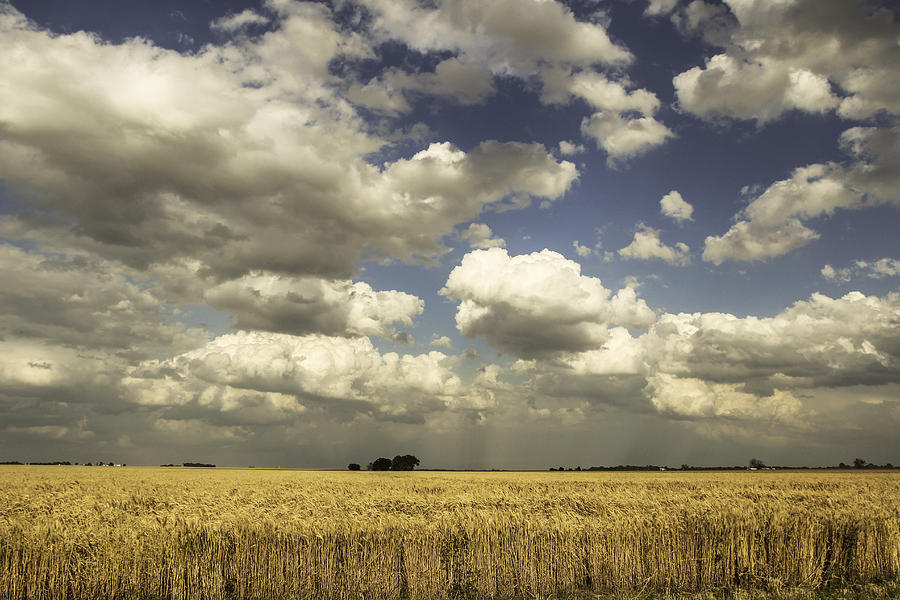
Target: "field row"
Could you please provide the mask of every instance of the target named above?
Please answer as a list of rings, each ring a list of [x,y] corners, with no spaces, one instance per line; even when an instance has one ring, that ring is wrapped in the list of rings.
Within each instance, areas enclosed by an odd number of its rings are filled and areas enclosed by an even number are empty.
[[[754,589],[897,580],[900,575],[900,478],[895,474],[530,474],[342,473],[125,469],[103,472],[88,469],[23,467],[0,470],[0,598],[107,598],[286,598],[564,598],[578,591]]]

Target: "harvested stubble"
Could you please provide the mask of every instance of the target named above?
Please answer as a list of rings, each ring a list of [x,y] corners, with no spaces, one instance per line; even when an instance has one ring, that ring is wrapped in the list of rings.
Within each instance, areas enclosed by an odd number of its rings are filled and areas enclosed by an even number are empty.
[[[370,598],[374,599],[521,598],[563,597],[586,591],[601,593],[645,590],[776,589],[782,586],[816,587],[837,582],[896,581],[900,576],[900,473],[374,473],[71,467],[4,467],[0,469],[0,599],[191,599]]]

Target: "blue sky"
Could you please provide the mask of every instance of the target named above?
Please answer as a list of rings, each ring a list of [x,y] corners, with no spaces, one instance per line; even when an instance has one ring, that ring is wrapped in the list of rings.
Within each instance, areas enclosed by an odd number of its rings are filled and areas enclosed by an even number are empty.
[[[875,462],[898,462],[900,406],[900,261],[897,238],[900,168],[900,27],[895,3],[860,0],[750,0],[440,1],[90,2],[0,2],[0,49],[11,59],[0,75],[0,266],[6,286],[0,296],[0,455],[14,460],[105,460],[330,467],[412,452],[430,467],[542,468],[562,464],[740,464],[755,456],[771,463],[832,464],[859,456]]]

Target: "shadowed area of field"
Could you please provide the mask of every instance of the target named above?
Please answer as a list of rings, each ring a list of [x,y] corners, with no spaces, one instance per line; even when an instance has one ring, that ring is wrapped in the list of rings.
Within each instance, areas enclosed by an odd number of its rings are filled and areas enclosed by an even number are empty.
[[[839,587],[870,585],[888,594],[900,575],[900,474],[886,472],[624,473],[399,473],[8,466],[0,468],[0,597],[7,599],[168,598],[182,600],[209,598],[373,598],[388,599],[601,597],[664,597],[668,594],[770,594],[791,588],[797,599]]]

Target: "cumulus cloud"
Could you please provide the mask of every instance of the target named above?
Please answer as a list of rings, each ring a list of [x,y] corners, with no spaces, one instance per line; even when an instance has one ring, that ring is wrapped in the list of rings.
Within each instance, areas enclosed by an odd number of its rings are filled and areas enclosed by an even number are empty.
[[[542,74],[543,84],[542,100],[546,102],[561,103],[570,101],[572,96],[585,100],[596,112],[582,121],[582,133],[594,139],[598,148],[602,148],[609,155],[608,162],[611,166],[617,163],[646,152],[652,148],[663,143],[675,134],[653,117],[661,104],[655,94],[644,89],[628,90],[628,80],[612,81],[602,74],[592,71],[581,71],[573,74],[564,69],[547,70]]]
[[[491,73],[481,66],[462,63],[454,57],[437,64],[433,73],[422,72],[408,73],[399,69],[390,69],[365,84],[357,83],[351,84],[346,92],[347,98],[359,105],[389,113],[405,113],[411,110],[410,98],[419,95],[425,95],[442,98],[465,105],[477,104],[482,102],[495,92]]]
[[[804,225],[802,221],[822,215],[830,215],[839,208],[857,208],[864,198],[845,184],[844,169],[835,164],[817,164],[795,169],[791,178],[774,183],[739,213],[737,222],[723,236],[707,236],[702,259],[718,264],[728,260],[754,261],[784,254],[817,238],[818,234]]]
[[[694,37],[700,37],[709,44],[720,46],[727,45],[732,32],[737,25],[737,21],[731,12],[725,5],[718,3],[708,3],[703,0],[694,0],[671,14],[671,20],[683,35]]]
[[[735,0],[727,3],[737,22],[722,42],[725,52],[709,59],[704,67],[694,67],[673,79],[681,108],[704,118],[724,117],[756,120],[761,123],[771,121],[790,110],[818,113],[836,109],[842,117],[858,119],[870,117],[881,111],[900,113],[900,86],[894,85],[900,50],[896,43],[897,29],[892,12],[886,8],[870,8],[865,0],[803,0],[768,4]]]
[[[783,254],[820,237],[804,222],[821,215],[829,216],[837,209],[849,209],[882,202],[898,203],[897,185],[900,180],[895,166],[900,158],[900,134],[892,118],[900,112],[900,90],[897,67],[900,62],[900,47],[896,43],[898,29],[890,9],[870,6],[863,0],[801,0],[768,4],[734,0],[727,3],[735,22],[721,31],[724,51],[708,59],[704,67],[695,67],[676,76],[673,81],[681,108],[704,119],[749,119],[761,125],[778,119],[789,110],[820,114],[834,110],[845,119],[867,119],[886,114],[889,120],[876,127],[854,127],[845,131],[838,141],[850,159],[846,164],[814,164],[796,169],[790,179],[775,182],[736,217],[736,222],[724,235],[707,237],[703,259],[719,264],[726,260],[758,260]],[[694,27],[684,9],[675,15],[688,30]],[[703,17],[711,8],[697,8],[698,26],[702,29]],[[702,4],[701,0],[695,0],[687,8]]]
[[[475,0],[448,0],[427,5],[410,0],[363,0],[363,4],[374,14],[373,32],[384,39],[399,39],[420,52],[448,50],[458,52],[462,62],[486,65],[493,73],[526,76],[536,73],[544,64],[591,65],[597,63],[626,64],[633,59],[628,51],[612,42],[601,24],[578,21],[568,8],[556,1],[508,0],[486,3]]]
[[[298,336],[261,332],[239,332],[218,337],[205,346],[160,363],[150,362],[138,369],[123,383],[139,404],[160,405],[176,405],[214,398],[221,405],[234,390],[248,390],[252,393],[276,394],[275,400],[306,404],[333,401],[353,401],[358,410],[372,410],[386,414],[403,414],[411,411],[442,410],[441,400],[460,393],[461,382],[447,356],[435,351],[419,355],[380,354],[365,337],[351,338],[316,335]]]
[[[682,266],[690,264],[690,248],[681,241],[672,246],[667,246],[660,241],[660,231],[640,223],[631,243],[618,251],[619,255],[625,258],[646,260],[653,259],[660,259],[670,264]]]
[[[644,14],[649,16],[666,15],[672,12],[677,5],[679,0],[650,0]]]
[[[568,90],[571,94],[584,99],[594,108],[604,111],[612,111],[620,113],[634,111],[647,115],[653,115],[659,107],[659,101],[655,94],[644,89],[628,91],[622,82],[611,81],[605,76],[599,73],[588,71],[584,71],[571,76],[568,86]]]
[[[668,412],[687,417],[733,417],[785,421],[793,418],[802,410],[801,402],[790,392],[778,390],[767,396],[760,396],[742,391],[738,385],[710,383],[696,378],[682,378],[660,373],[648,378],[647,392],[656,408],[661,412]]]
[[[673,190],[664,195],[660,202],[660,209],[662,214],[678,222],[691,221],[694,208],[692,205],[685,201],[678,191]]]
[[[571,394],[641,411],[648,400],[653,410],[686,418],[729,418],[798,424],[816,412],[816,399],[830,395],[829,390],[860,385],[896,385],[900,379],[900,347],[893,332],[900,313],[900,294],[890,294],[883,298],[852,292],[836,299],[817,293],[772,317],[737,317],[726,313],[661,314],[646,332],[636,337],[624,328],[611,328],[604,342],[588,350],[557,353],[552,360],[540,359],[517,362],[515,370],[531,378],[531,385],[549,394],[561,386]],[[609,388],[618,390],[613,397],[605,393]]]
[[[479,223],[471,223],[467,229],[460,233],[460,237],[468,242],[471,248],[478,248],[482,249],[498,247],[503,247],[507,244],[503,238],[494,238],[493,233],[489,226]]]
[[[335,57],[367,57],[373,52],[359,36],[338,30],[324,5],[279,3],[273,29],[256,38],[240,38],[224,46],[208,46],[195,55],[182,55],[137,39],[109,45],[88,34],[50,35],[17,17],[3,20],[2,45],[17,50],[0,102],[0,118],[6,125],[0,147],[0,175],[15,194],[29,194],[39,202],[38,212],[4,216],[0,228],[8,238],[37,240],[47,249],[91,252],[142,269],[190,258],[199,261],[203,272],[230,279],[259,269],[288,274],[347,278],[359,258],[431,259],[446,251],[440,241],[459,223],[474,219],[486,206],[514,198],[506,207],[523,206],[532,197],[559,199],[578,174],[573,164],[557,161],[540,145],[485,141],[467,154],[440,143],[410,157],[376,167],[364,158],[385,145],[339,94],[339,79],[327,67]],[[84,139],[90,139],[91,152],[84,152]]]
[[[651,116],[631,117],[613,112],[600,111],[583,119],[581,126],[582,132],[595,140],[598,147],[603,149],[609,156],[607,162],[611,167],[622,161],[644,153],[661,144],[674,135],[667,127]]]
[[[269,22],[269,19],[251,9],[245,9],[244,11],[232,15],[221,17],[213,21],[210,25],[211,29],[227,32],[233,32],[253,26],[263,25]]]
[[[318,333],[329,335],[376,335],[390,338],[394,333],[392,323],[412,324],[412,319],[424,311],[424,303],[419,297],[399,291],[374,291],[368,283],[343,280],[331,281],[308,277],[302,278],[263,274],[256,274],[225,282],[207,290],[203,298],[211,307],[229,312],[236,328],[297,334]]]
[[[0,244],[0,279],[15,284],[6,286],[0,298],[0,336],[38,339],[65,346],[114,351],[135,358],[150,355],[164,349],[183,350],[205,342],[205,334],[197,328],[190,328],[179,322],[172,322],[163,303],[113,264],[81,255],[69,257],[29,251],[7,244]]]
[[[580,244],[578,240],[574,240],[572,244],[574,249],[576,253],[579,257],[587,257],[594,253],[594,249],[590,247]]]
[[[583,145],[574,143],[569,141],[564,140],[559,142],[559,149],[560,153],[564,156],[572,156],[583,153],[585,151],[585,147]]]
[[[439,336],[436,334],[434,334],[430,343],[432,346],[448,348],[452,348],[452,343],[451,339],[447,336]]]
[[[890,332],[900,309],[900,298],[895,294],[882,298],[852,292],[841,298],[835,299],[816,293],[807,301],[801,301],[772,318],[747,317],[742,319],[725,314],[664,315],[648,333],[648,341],[656,350],[661,370],[674,374],[722,382],[746,382],[758,379],[787,382],[799,387],[854,385],[862,379],[872,381],[897,379],[898,346]]]
[[[835,269],[831,264],[826,264],[821,270],[821,275],[825,278],[834,281],[848,282],[859,277],[865,277],[873,279],[879,279],[887,277],[894,277],[900,275],[900,260],[886,257],[874,261],[856,260],[851,266]]]
[[[503,248],[469,252],[451,273],[441,294],[460,301],[456,315],[457,328],[467,337],[484,336],[491,345],[518,356],[529,357],[567,350],[584,350],[601,343],[608,337],[608,325],[617,324],[639,328],[648,326],[656,316],[643,299],[639,299],[632,288],[624,288],[613,295],[597,278],[582,276],[579,264],[549,250],[511,257]]]

